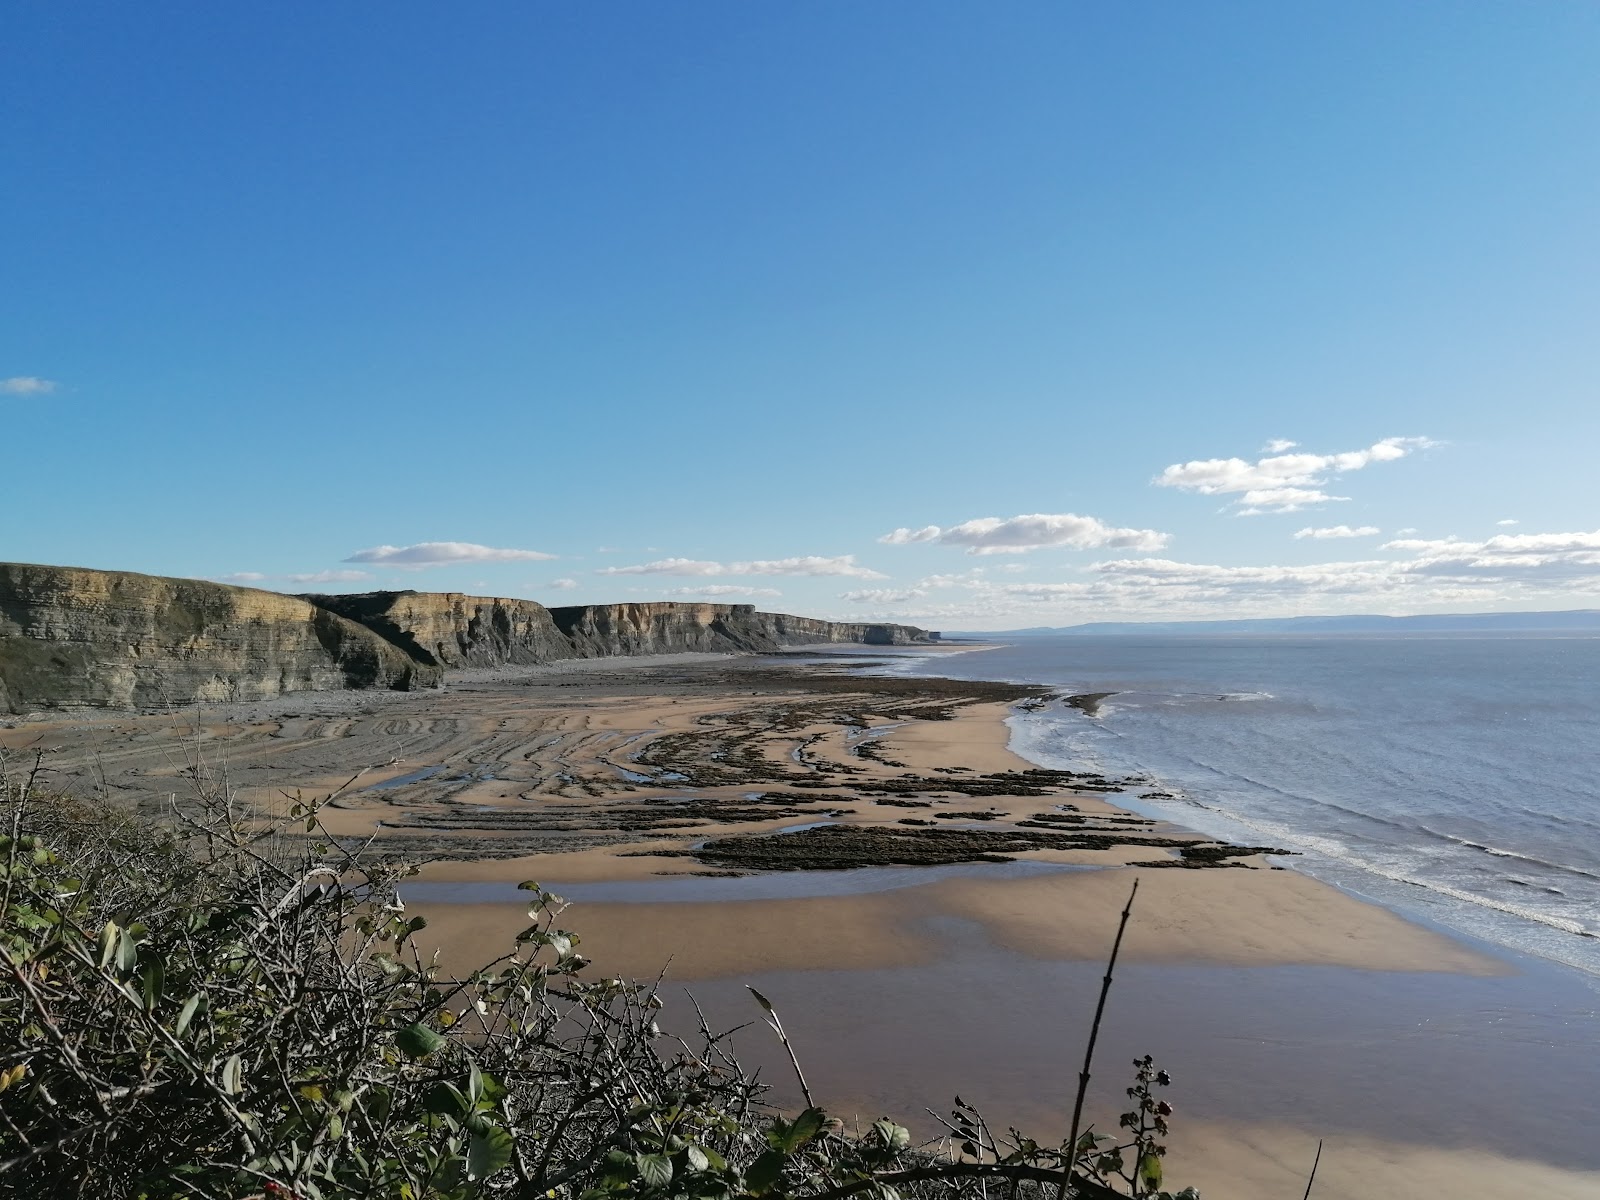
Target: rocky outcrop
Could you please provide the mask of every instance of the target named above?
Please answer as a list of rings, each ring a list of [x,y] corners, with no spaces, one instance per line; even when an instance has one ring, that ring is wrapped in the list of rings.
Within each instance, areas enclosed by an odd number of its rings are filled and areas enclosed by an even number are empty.
[[[301,599],[260,590],[138,574],[22,564],[0,564],[0,711],[22,712],[51,707],[139,707],[266,698],[297,691],[372,687],[406,689],[437,685],[441,674],[366,627]]]
[[[789,646],[824,643],[899,645],[935,640],[939,636],[910,626],[830,622],[756,611],[753,605],[660,602],[547,608],[533,601],[408,591],[295,597],[254,589],[129,573],[0,563],[0,713],[56,707],[144,707],[268,698],[296,691],[359,688],[410,689],[437,686],[445,670],[616,656],[697,652],[770,652]]]
[[[552,662],[563,659],[698,652],[726,653],[775,651],[788,646],[822,643],[902,645],[928,641],[937,637],[909,626],[839,623],[756,611],[753,605],[650,602],[548,608],[532,601],[404,591],[340,595],[309,595],[303,598],[365,625],[423,662],[447,668]]]
[[[770,652],[789,646],[823,643],[908,644],[933,640],[938,636],[910,626],[840,623],[756,611],[754,606],[701,603],[644,602],[624,604],[559,607],[549,611],[558,629],[569,638],[579,657],[696,652]]]
[[[428,593],[401,591],[340,595],[307,595],[304,599],[372,629],[425,664],[451,668],[543,663],[577,656],[571,641],[556,627],[549,609],[533,601],[469,596],[458,593]]]

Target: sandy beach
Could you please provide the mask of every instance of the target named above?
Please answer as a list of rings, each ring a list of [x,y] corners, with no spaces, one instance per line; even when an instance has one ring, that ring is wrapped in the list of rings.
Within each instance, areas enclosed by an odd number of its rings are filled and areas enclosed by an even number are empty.
[[[1528,1003],[1522,966],[1298,874],[1268,847],[1225,846],[1118,806],[1147,781],[1042,770],[1011,752],[1005,719],[1017,705],[1061,704],[1039,687],[855,674],[867,655],[686,660],[476,673],[433,695],[338,695],[175,715],[85,714],[0,728],[0,744],[13,754],[41,752],[52,780],[154,810],[191,790],[194,773],[227,783],[264,811],[335,792],[322,814],[332,833],[427,863],[402,893],[451,967],[465,970],[497,955],[526,920],[516,882],[533,878],[574,901],[565,919],[597,971],[690,984],[709,1012],[734,1024],[748,1020],[747,981],[778,1000],[833,1107],[913,1118],[959,1091],[981,1097],[999,1123],[1059,1123],[1063,1087],[1116,921],[1134,879],[1140,888],[1119,971],[1100,1115],[1114,1123],[1122,1060],[1157,1043],[1180,1077],[1202,1084],[1185,1095],[1168,1171],[1216,1196],[1285,1195],[1320,1135],[1331,1138],[1317,1194],[1355,1198],[1445,1189],[1454,1197],[1600,1195],[1600,1158],[1535,1116],[1575,1089],[1554,1073],[1582,1041],[1584,1027],[1508,1031],[1483,1013]],[[1443,1125],[1385,1100],[1373,1072],[1464,1084],[1474,1071],[1492,1071],[1505,1102],[1475,1101]],[[1438,1017],[1434,1028],[1383,1026],[1386,1011]],[[1341,1073],[1341,1055],[1368,1074]],[[1506,1134],[1509,1115],[1531,1126]],[[1450,996],[1477,997],[1466,1013]]]

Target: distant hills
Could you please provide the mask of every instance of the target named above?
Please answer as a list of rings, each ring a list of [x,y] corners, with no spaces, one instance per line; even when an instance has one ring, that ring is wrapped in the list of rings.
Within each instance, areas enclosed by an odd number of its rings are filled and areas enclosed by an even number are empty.
[[[1414,615],[1410,616],[1360,615],[1156,622],[1094,622],[1062,627],[1041,627],[977,633],[946,633],[944,637],[1119,636],[1135,635],[1200,636],[1263,634],[1456,633],[1600,633],[1600,608],[1554,612],[1530,612]]]

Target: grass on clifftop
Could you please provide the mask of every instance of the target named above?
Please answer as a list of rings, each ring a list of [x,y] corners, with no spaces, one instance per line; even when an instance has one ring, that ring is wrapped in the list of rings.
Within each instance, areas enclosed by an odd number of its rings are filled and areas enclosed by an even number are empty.
[[[423,919],[406,915],[395,886],[411,869],[368,861],[323,834],[314,803],[294,806],[292,833],[241,812],[225,788],[209,789],[161,826],[42,788],[38,769],[4,780],[0,829],[0,1197],[462,1200],[479,1197],[555,1200],[845,1200],[848,1196],[1049,1199],[1161,1196],[1166,1077],[1147,1059],[1137,1065],[1130,1109],[1117,1138],[997,1136],[980,1113],[957,1100],[941,1139],[921,1146],[893,1119],[848,1129],[816,1104],[787,1115],[772,1108],[728,1035],[713,1032],[698,1013],[667,1016],[654,984],[586,977],[578,938],[560,925],[565,902],[528,882],[529,925],[498,959],[464,978],[447,977],[414,948]],[[758,996],[780,1038],[778,1013]]]

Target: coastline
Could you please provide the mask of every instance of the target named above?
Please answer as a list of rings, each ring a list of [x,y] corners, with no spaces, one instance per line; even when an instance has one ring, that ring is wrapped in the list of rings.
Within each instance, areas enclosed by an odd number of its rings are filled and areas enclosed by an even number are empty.
[[[1045,1130],[1059,1123],[1065,1088],[1117,916],[1134,876],[1142,886],[1121,961],[1094,1090],[1110,1123],[1124,1057],[1154,1051],[1182,1082],[1170,1175],[1221,1196],[1280,1196],[1318,1133],[1337,1149],[1319,1173],[1319,1195],[1373,1197],[1365,1164],[1389,1162],[1402,1178],[1488,1200],[1538,1180],[1547,1195],[1580,1197],[1600,1184],[1600,1161],[1576,1126],[1587,1101],[1566,1067],[1587,1043],[1583,998],[1557,992],[1558,1015],[1528,1027],[1529,969],[1254,854],[1195,869],[1127,865],[1179,861],[1180,846],[1149,847],[1150,839],[1198,840],[1172,824],[1142,822],[1107,784],[1027,776],[1040,768],[1014,751],[1008,718],[1038,690],[901,673],[882,678],[850,673],[881,655],[682,662],[477,675],[442,693],[317,708],[302,699],[200,716],[197,748],[268,808],[287,792],[332,788],[367,768],[325,815],[337,832],[438,859],[401,892],[453,969],[486,962],[526,922],[514,883],[530,877],[576,900],[569,919],[597,973],[653,978],[666,966],[669,1012],[686,983],[716,1022],[749,1021],[748,982],[777,1002],[822,1096],[837,1110],[914,1116],[959,1090],[1005,1121]],[[1030,847],[991,862],[749,872],[696,859],[693,846],[722,839],[800,839],[812,824],[862,832],[1089,831],[1113,844]],[[29,725],[62,773],[103,771],[117,793],[158,798],[183,783],[172,756],[190,746],[189,730],[161,717],[106,715]],[[1427,1105],[1473,1080],[1494,1079],[1496,1088],[1439,1117]],[[1394,1077],[1394,1098],[1374,1103],[1373,1081]],[[749,1036],[742,1044],[761,1062],[774,1048]]]

